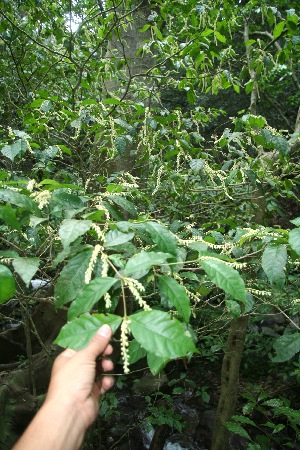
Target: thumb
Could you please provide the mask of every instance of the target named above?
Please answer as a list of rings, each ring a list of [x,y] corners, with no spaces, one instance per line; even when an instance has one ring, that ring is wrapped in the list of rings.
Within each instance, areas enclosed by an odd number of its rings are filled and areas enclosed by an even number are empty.
[[[95,358],[104,352],[112,336],[112,331],[109,325],[105,324],[104,324],[93,337],[86,348],[86,352],[87,351]]]

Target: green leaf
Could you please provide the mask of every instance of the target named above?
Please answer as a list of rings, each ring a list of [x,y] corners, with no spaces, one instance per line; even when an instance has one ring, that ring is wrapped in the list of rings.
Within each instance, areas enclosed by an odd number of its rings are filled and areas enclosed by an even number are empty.
[[[15,209],[13,209],[9,203],[5,206],[1,206],[0,204],[0,219],[1,219],[11,228],[20,231],[20,225],[17,219]]]
[[[68,314],[68,319],[71,320],[75,317],[85,312],[90,311],[95,304],[118,280],[114,278],[108,277],[100,278],[98,277],[93,280],[82,289],[76,297],[72,303],[69,309]]]
[[[283,21],[279,23],[274,27],[273,34],[273,38],[276,39],[281,35],[284,29],[285,23],[284,21]]]
[[[204,159],[191,159],[189,162],[191,170],[195,171],[193,172],[198,172],[203,168],[204,164]]]
[[[132,240],[134,236],[134,233],[124,233],[118,230],[111,230],[106,234],[105,238],[104,247],[107,248],[114,248],[127,242]]]
[[[244,282],[237,270],[227,265],[220,260],[206,258],[199,261],[200,266],[202,267],[212,282],[229,294],[235,299],[240,301],[245,304],[246,302],[246,291]]]
[[[289,236],[289,244],[294,251],[299,255],[300,255],[300,228],[298,228],[290,231]]]
[[[253,421],[247,417],[239,415],[233,415],[231,419],[238,422],[250,425],[256,427],[258,427],[257,426],[254,421]]]
[[[168,253],[175,255],[177,254],[177,242],[175,236],[161,224],[154,222],[146,222],[145,225],[146,230],[150,235],[153,241],[161,252]]]
[[[122,208],[129,213],[134,217],[138,216],[137,215],[137,211],[135,205],[131,202],[129,201],[125,198],[121,196],[116,195],[113,195],[105,197],[110,200]]]
[[[273,359],[274,362],[283,362],[291,359],[294,355],[300,351],[300,333],[295,333],[291,334],[287,334],[280,337],[276,340],[274,344],[274,348],[277,354]]]
[[[103,104],[114,105],[119,105],[121,103],[120,99],[111,97],[112,98],[107,98],[102,101]]]
[[[122,320],[119,316],[111,314],[98,314],[92,315],[84,314],[63,326],[58,336],[55,340],[54,343],[63,347],[68,347],[75,350],[79,350],[87,346],[92,337],[96,334],[99,328],[104,324],[108,324],[112,329],[113,334],[120,325]]]
[[[158,356],[152,353],[148,352],[147,355],[147,362],[151,372],[153,375],[157,375],[166,365],[169,361],[169,359],[167,358],[158,357]]]
[[[79,237],[83,235],[87,231],[89,230],[92,224],[92,221],[88,220],[65,219],[63,220],[59,229],[59,236],[63,245],[63,247],[67,247]]]
[[[128,259],[124,272],[126,276],[130,275],[144,271],[149,271],[152,266],[157,265],[165,264],[168,258],[172,257],[172,255],[168,253],[156,252],[149,252],[143,251],[136,255]]]
[[[292,220],[289,221],[295,225],[295,226],[300,227],[300,217],[298,217]]]
[[[134,338],[130,343],[128,349],[129,356],[129,360],[130,364],[133,364],[146,356],[147,353]]]
[[[249,435],[245,429],[240,426],[240,425],[233,422],[229,422],[225,423],[225,425],[226,428],[233,433],[237,434],[242,437],[243,437],[248,440],[252,440],[251,439]]]
[[[189,353],[197,352],[192,339],[185,334],[184,325],[176,319],[171,319],[169,315],[166,312],[155,310],[143,311],[130,316],[130,329],[134,337],[147,352],[153,353],[157,356],[168,359],[172,359],[185,356]]]
[[[216,30],[215,35],[217,39],[218,40],[223,43],[226,43],[226,37],[219,32],[217,31]]]
[[[241,308],[239,303],[233,300],[226,300],[226,302],[225,303],[228,310],[229,315],[234,318],[236,318],[240,316],[241,314]]]
[[[12,298],[16,290],[16,287],[14,277],[12,273],[9,269],[9,268],[1,264],[0,265],[0,304],[1,304]]]
[[[27,147],[27,143],[24,139],[20,139],[10,145],[6,145],[1,149],[1,153],[6,157],[14,162],[14,158],[20,154],[22,154],[26,151]]]
[[[28,287],[31,280],[37,271],[39,267],[40,262],[39,258],[34,258],[18,257],[13,260],[13,266],[15,270],[24,282],[27,287]]]
[[[50,202],[53,208],[54,207],[58,204],[62,206],[66,209],[78,209],[83,208],[84,204],[82,200],[79,196],[65,192],[54,192]]]
[[[286,277],[285,272],[285,268],[287,260],[287,250],[285,245],[268,245],[264,251],[262,257],[262,267],[267,276],[270,283],[278,286],[283,288],[285,281]]]
[[[184,320],[184,321],[188,323],[191,314],[190,301],[188,296],[183,286],[181,286],[173,277],[167,276],[159,276],[158,283],[160,291],[165,295],[171,304],[175,306],[180,315]]]
[[[119,136],[115,139],[114,144],[114,145],[116,149],[120,156],[123,156],[126,150],[127,142],[125,137],[123,136]]]
[[[68,302],[72,301],[85,286],[85,273],[89,265],[93,250],[88,250],[80,253],[73,257],[63,269],[59,277],[55,286],[55,295],[57,298],[55,303],[58,308],[62,306]]]
[[[7,202],[35,213],[37,216],[41,216],[41,211],[39,209],[36,203],[29,197],[16,191],[9,189],[0,189],[0,201]]]

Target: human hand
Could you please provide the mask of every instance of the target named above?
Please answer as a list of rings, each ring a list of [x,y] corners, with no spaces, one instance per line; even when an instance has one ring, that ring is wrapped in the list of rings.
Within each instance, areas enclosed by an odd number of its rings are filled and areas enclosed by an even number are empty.
[[[109,343],[112,335],[111,328],[107,325],[103,325],[92,339],[86,348],[79,351],[67,349],[60,354],[56,359],[53,366],[49,388],[45,404],[56,402],[66,408],[71,408],[74,414],[74,408],[84,430],[88,428],[96,418],[98,413],[98,404],[100,396],[113,386],[113,378],[102,373],[113,369],[113,363],[105,357],[112,353],[112,347]]]

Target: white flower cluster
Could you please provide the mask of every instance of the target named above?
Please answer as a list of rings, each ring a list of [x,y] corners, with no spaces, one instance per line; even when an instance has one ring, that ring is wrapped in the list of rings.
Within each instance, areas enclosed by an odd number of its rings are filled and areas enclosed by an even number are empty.
[[[125,286],[127,286],[141,307],[145,310],[151,310],[150,306],[143,299],[140,293],[140,292],[144,292],[145,290],[144,286],[138,281],[132,278],[129,278],[123,277],[122,280],[124,282]]]
[[[104,294],[104,298],[105,304],[106,309],[109,309],[112,305],[111,301],[111,297],[109,293],[108,292]]]
[[[123,365],[124,373],[127,374],[129,373],[129,355],[128,350],[129,342],[128,338],[129,332],[129,328],[130,320],[126,318],[124,318],[121,325],[121,353],[123,360]]]
[[[265,291],[249,288],[246,289],[251,293],[256,296],[269,297],[273,296],[271,295],[273,294],[269,291]]]
[[[104,253],[103,252],[103,248],[102,246],[100,250],[101,252],[102,270],[101,276],[103,277],[107,277],[108,273],[108,267],[109,269],[108,262],[108,256]]]
[[[34,187],[37,183],[35,179],[31,179],[31,181],[30,179],[27,185],[27,190],[31,192],[32,192]]]
[[[161,176],[164,170],[164,167],[162,166],[158,169],[157,173],[157,177],[156,175],[157,179],[156,186],[152,193],[152,195],[155,195],[158,190],[159,187],[161,183]]]
[[[90,282],[93,270],[94,267],[97,259],[97,257],[100,252],[102,248],[102,246],[98,244],[95,247],[90,260],[89,265],[85,273],[85,283],[87,284]]]
[[[92,223],[91,227],[96,233],[99,240],[104,241],[105,239],[105,235],[104,233],[98,225],[94,223]]]
[[[38,207],[42,210],[44,206],[48,205],[49,201],[51,197],[51,192],[47,190],[42,190],[44,191],[32,193],[30,196],[32,198],[38,203]]]

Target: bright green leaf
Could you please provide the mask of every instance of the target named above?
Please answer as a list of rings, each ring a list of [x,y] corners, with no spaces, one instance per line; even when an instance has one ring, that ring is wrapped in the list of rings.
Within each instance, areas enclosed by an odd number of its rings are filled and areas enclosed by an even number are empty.
[[[129,356],[129,360],[130,364],[133,364],[146,356],[147,352],[142,348],[138,342],[135,339],[130,342],[128,349]]]
[[[1,219],[11,228],[20,231],[20,225],[17,219],[16,214],[16,210],[12,208],[10,204],[8,203],[7,205],[3,206],[0,205],[0,219]]]
[[[189,354],[197,351],[191,338],[186,335],[184,331],[184,325],[176,319],[171,319],[169,315],[166,312],[155,310],[143,311],[130,316],[130,329],[134,337],[144,349],[151,353],[163,358],[170,359],[186,356]]]
[[[283,31],[285,26],[285,22],[283,21],[279,23],[274,27],[273,34],[273,38],[276,39],[281,35]]]
[[[169,359],[167,358],[160,357],[156,355],[153,353],[148,352],[147,355],[147,362],[151,372],[154,376],[158,374],[166,365],[169,361]]]
[[[59,236],[64,247],[67,247],[79,237],[83,235],[87,231],[89,230],[92,224],[92,221],[86,220],[67,219],[63,220],[59,229]]]
[[[104,247],[107,248],[114,248],[127,242],[132,240],[134,236],[134,233],[124,233],[118,230],[111,230],[106,234],[105,238]]]
[[[175,236],[161,224],[154,222],[147,222],[143,225],[145,225],[146,230],[150,235],[153,241],[161,252],[168,253],[175,255],[177,254],[177,242]]]
[[[40,262],[39,258],[34,258],[18,257],[13,260],[13,266],[15,270],[24,282],[27,287],[28,287],[31,280],[36,273],[39,267]]]
[[[82,289],[76,297],[72,303],[69,309],[68,314],[68,319],[71,320],[75,317],[85,312],[90,311],[95,304],[118,280],[115,278],[108,277],[100,278],[98,277],[93,280]]]
[[[252,440],[247,432],[247,431],[238,424],[233,422],[227,422],[225,425],[226,428],[233,433],[237,434],[242,437],[248,440]]]
[[[244,282],[237,270],[232,267],[228,266],[220,260],[206,258],[199,261],[200,266],[202,267],[212,282],[229,294],[235,299],[240,301],[245,304],[246,300],[246,291]]]
[[[174,278],[166,275],[167,276],[159,276],[158,283],[160,291],[164,294],[171,304],[174,305],[178,312],[185,322],[189,323],[190,313],[191,315],[190,301],[188,296],[184,287],[179,284]]]
[[[285,245],[268,245],[264,251],[262,257],[262,267],[267,276],[270,283],[278,286],[283,287],[285,282],[286,277],[285,272],[285,268],[287,260],[287,250]]]
[[[12,273],[9,269],[9,268],[1,264],[0,265],[0,304],[1,304],[12,298],[16,290],[16,287],[14,277]]]
[[[149,252],[143,251],[136,255],[135,255],[128,260],[124,271],[126,276],[136,273],[150,270],[151,267],[157,265],[165,264],[168,258],[172,257],[172,255],[168,253],[156,252]]]
[[[290,231],[289,236],[289,244],[294,251],[299,255],[300,255],[300,228],[298,228]]]
[[[119,326],[122,320],[119,316],[111,314],[97,314],[93,315],[85,314],[63,326],[58,336],[55,340],[54,343],[62,347],[68,347],[75,350],[79,350],[87,346],[92,337],[96,334],[99,328],[104,324],[108,324],[112,329],[113,334]]]
[[[80,253],[73,257],[63,269],[59,277],[55,286],[55,295],[57,298],[55,303],[58,308],[71,301],[72,301],[85,286],[85,273],[89,265],[93,250],[88,250]]]

